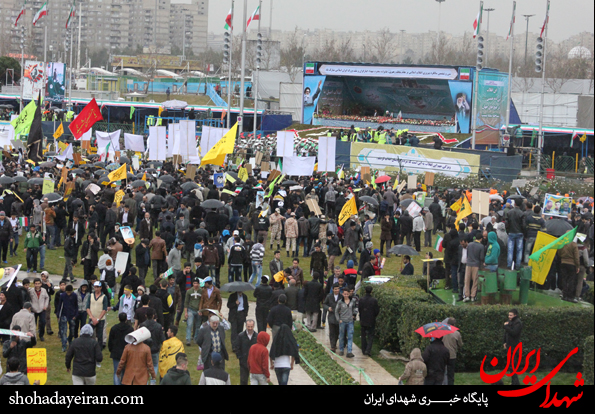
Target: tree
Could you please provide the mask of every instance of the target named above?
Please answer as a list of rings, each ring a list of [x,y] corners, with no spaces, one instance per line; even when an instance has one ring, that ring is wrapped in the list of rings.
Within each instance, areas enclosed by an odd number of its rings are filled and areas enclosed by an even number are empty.
[[[281,49],[281,66],[284,67],[289,76],[292,83],[294,83],[297,76],[302,69],[305,58],[305,49],[303,36],[298,36],[298,29],[296,25],[294,32],[289,39],[286,47]]]
[[[313,55],[313,59],[321,61],[337,61],[346,62],[355,61],[355,52],[351,44],[351,37],[348,37],[338,42],[333,39],[329,41],[327,40],[321,48],[316,49]]]
[[[372,41],[371,48],[373,52],[373,62],[378,63],[389,63],[396,55],[397,48],[395,47],[394,42],[395,35],[387,28],[383,28],[378,32],[376,37]]]
[[[5,56],[0,56],[0,84],[4,85],[6,82],[6,73],[8,69],[13,69],[14,77],[14,81],[17,82],[20,78],[21,67],[19,61],[13,58]],[[9,74],[8,81],[10,84],[12,80]]]

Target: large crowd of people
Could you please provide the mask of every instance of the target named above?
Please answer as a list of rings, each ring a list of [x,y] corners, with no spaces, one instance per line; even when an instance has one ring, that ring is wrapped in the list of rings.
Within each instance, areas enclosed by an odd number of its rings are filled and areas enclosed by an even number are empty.
[[[422,269],[415,269],[409,256],[391,256],[391,246],[406,244],[421,252],[422,247],[431,247],[438,231],[443,235],[444,262],[433,263],[423,272],[433,279],[446,279],[446,286],[463,301],[476,300],[478,270],[526,265],[537,231],[545,228],[547,217],[543,217],[537,194],[513,205],[493,199],[489,216],[480,220],[474,213],[457,222],[457,214],[449,208],[469,192],[462,188],[429,190],[430,203],[415,218],[401,205],[422,188],[393,192],[391,184],[371,186],[356,178],[332,179],[322,174],[274,184],[270,199],[257,200],[257,191],[268,185],[251,176],[245,183],[227,181],[224,188],[216,188],[212,168],[200,168],[192,180],[170,162],[145,161],[136,173],[148,180],[133,186],[128,179],[114,187],[97,180],[106,164],[90,163],[80,166],[81,171],[68,173],[65,184],[73,182],[75,186],[67,200],[44,193],[38,180],[48,173],[56,177],[61,173],[52,163],[37,167],[15,156],[3,158],[4,177],[24,177],[13,182],[3,181],[0,200],[0,255],[5,266],[9,252],[28,274],[0,292],[0,328],[24,332],[26,337],[2,335],[3,351],[11,377],[26,372],[26,349],[44,341],[57,325],[66,364],[74,384],[94,384],[97,370],[108,351],[114,367],[114,384],[143,384],[160,380],[161,384],[188,384],[186,346],[201,346],[202,384],[230,384],[224,365],[232,351],[241,363],[240,384],[267,384],[273,367],[280,384],[286,384],[290,370],[300,360],[291,330],[295,320],[311,331],[326,329],[332,352],[353,358],[354,321],[360,318],[362,355],[371,355],[378,307],[371,285],[363,282],[382,273],[385,260],[402,261],[403,275],[422,275]],[[593,235],[592,206],[587,202],[573,205],[567,221],[587,237],[580,246],[573,242],[559,252],[543,289],[559,290],[565,300],[577,302],[587,288],[581,284],[587,271],[592,279]],[[453,353],[414,350],[403,380],[419,383],[420,363],[433,373],[426,383],[439,383]],[[47,250],[63,249],[64,269],[59,286],[53,286],[45,269]],[[234,281],[254,284],[255,290],[222,297],[220,287]],[[337,222],[344,205],[354,196],[359,212],[342,223]],[[143,327],[148,331],[149,339],[128,344],[127,335]],[[119,323],[107,329],[106,314],[117,310]],[[81,263],[85,278],[75,279],[72,265]],[[137,238],[124,240],[121,229],[130,226]],[[125,267],[116,269],[120,252],[128,253]],[[255,321],[248,316],[249,307],[255,306]],[[230,335],[232,349],[226,349],[225,336]],[[125,192],[119,204],[115,196],[117,190]],[[364,196],[373,197],[374,203],[362,202]],[[228,317],[223,320],[221,310],[227,307]],[[380,230],[380,244],[372,235]],[[457,343],[448,345],[456,353]],[[443,342],[434,341],[432,350]]]

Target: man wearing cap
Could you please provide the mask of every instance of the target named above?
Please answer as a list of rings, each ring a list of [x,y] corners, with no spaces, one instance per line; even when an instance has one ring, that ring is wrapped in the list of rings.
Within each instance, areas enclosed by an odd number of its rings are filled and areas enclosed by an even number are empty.
[[[199,310],[204,309],[213,309],[221,312],[222,303],[221,295],[219,289],[213,286],[213,282],[211,277],[207,277],[204,281],[204,288],[203,288],[199,304]],[[209,311],[204,311],[202,318],[203,322],[207,322]]]
[[[105,316],[107,312],[109,300],[107,296],[102,291],[102,283],[96,280],[93,284],[93,292],[87,295],[86,311],[90,319],[90,323],[98,342],[101,344],[103,343],[103,330],[105,323]]]
[[[205,371],[206,370],[212,367],[212,355],[216,353],[222,355],[221,368],[225,370],[225,360],[229,359],[225,344],[225,330],[220,324],[220,318],[214,315],[209,318],[208,323],[204,323],[196,335],[195,340],[201,351],[200,360],[204,366]]]
[[[212,368],[205,368],[200,378],[198,385],[231,385],[230,379],[230,375],[224,370],[224,363],[222,355],[218,352],[213,352],[211,355]]]
[[[280,244],[282,229],[282,223],[285,218],[280,213],[280,209],[276,208],[274,213],[271,216],[269,220],[270,224],[271,237],[270,242],[270,249],[273,249],[273,241],[276,240],[277,245],[277,249],[280,249]]]
[[[0,247],[2,259],[3,263],[7,264],[7,254],[9,245],[13,240],[13,230],[12,226],[10,222],[6,217],[4,211],[0,211]]]

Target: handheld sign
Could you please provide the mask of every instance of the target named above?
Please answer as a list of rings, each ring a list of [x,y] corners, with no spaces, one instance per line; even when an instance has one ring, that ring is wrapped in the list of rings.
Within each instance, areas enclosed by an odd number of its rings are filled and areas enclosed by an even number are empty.
[[[27,376],[31,384],[38,380],[40,385],[44,385],[47,380],[47,356],[45,348],[30,348],[26,350],[27,366]]]

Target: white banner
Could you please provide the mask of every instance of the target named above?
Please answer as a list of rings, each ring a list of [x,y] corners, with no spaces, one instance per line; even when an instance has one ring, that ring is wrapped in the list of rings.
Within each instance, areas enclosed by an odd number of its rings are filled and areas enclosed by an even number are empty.
[[[81,138],[82,141],[90,141],[92,137],[93,130],[91,127],[87,132],[83,133],[82,137]]]
[[[204,126],[202,130],[200,142],[201,154],[204,157],[213,146],[230,130],[226,128],[220,128],[208,127]]]
[[[406,210],[408,211],[410,215],[414,218],[420,215],[422,209],[417,202],[412,202],[408,207]]]
[[[120,140],[121,129],[111,133],[96,131],[98,154],[104,153],[106,147],[108,143],[111,143],[109,149],[109,153],[115,155],[115,151],[120,151],[120,145],[119,138]]]
[[[356,65],[358,66],[348,65],[336,65],[324,64],[319,67],[320,74],[330,76],[344,76],[367,77],[405,78],[442,79],[453,80],[457,78],[459,72],[454,68],[440,68],[406,67],[372,66]]]
[[[166,144],[166,126],[153,126],[149,128],[149,160],[156,160],[165,161],[167,153]]]
[[[277,131],[277,157],[292,157],[294,149],[294,132],[286,131]]]
[[[145,152],[145,147],[143,137],[142,135],[137,135],[125,133],[124,135],[125,143],[125,148],[136,152]]]
[[[289,176],[310,176],[313,174],[314,166],[316,161],[316,157],[302,157],[292,156],[290,157],[284,157],[283,159],[282,174]]]
[[[180,153],[185,161],[187,161],[189,156],[198,156],[196,145],[196,125],[195,121],[187,120],[181,120],[180,123]]]
[[[11,144],[11,140],[14,140],[14,130],[13,126],[9,123],[0,123],[0,148],[3,149],[5,145],[6,146],[10,146]]]
[[[328,137],[324,136],[319,138],[318,165],[318,172],[326,171],[335,172],[336,166],[336,137]]]
[[[171,158],[174,154],[173,152],[175,145],[175,143],[179,141],[180,130],[180,126],[181,125],[178,123],[168,125],[167,144],[167,158]],[[178,154],[179,150],[179,143],[178,145],[178,152],[175,154]]]

